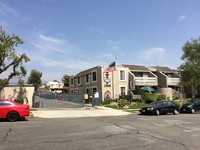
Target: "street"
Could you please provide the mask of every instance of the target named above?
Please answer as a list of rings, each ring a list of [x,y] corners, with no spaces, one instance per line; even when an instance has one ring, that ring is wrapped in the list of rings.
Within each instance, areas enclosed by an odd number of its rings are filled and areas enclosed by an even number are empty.
[[[188,114],[170,115],[150,116],[146,116],[134,114],[124,116],[104,117],[73,118],[46,119],[36,118],[31,118],[27,121],[8,122],[4,120],[0,120],[0,144],[0,150],[33,150],[45,149],[52,150],[60,150],[64,149],[71,150],[103,150],[101,149],[110,150],[128,150],[132,149],[141,150],[147,149],[152,150],[160,150],[158,149],[167,150],[199,150],[200,144],[199,140],[200,138],[200,114]]]

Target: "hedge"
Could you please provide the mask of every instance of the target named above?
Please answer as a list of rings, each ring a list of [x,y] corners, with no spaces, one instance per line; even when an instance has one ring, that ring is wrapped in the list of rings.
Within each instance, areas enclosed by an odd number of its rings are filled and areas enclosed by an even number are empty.
[[[144,99],[145,103],[150,103],[157,100],[165,100],[166,99],[166,95],[165,94],[157,93],[145,93],[144,95]]]

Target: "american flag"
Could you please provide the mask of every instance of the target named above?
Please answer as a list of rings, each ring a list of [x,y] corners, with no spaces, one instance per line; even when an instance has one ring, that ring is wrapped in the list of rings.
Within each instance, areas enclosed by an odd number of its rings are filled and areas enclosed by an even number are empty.
[[[115,60],[114,62],[110,63],[108,67],[105,68],[103,72],[105,73],[106,72],[112,72],[116,70],[115,65]]]

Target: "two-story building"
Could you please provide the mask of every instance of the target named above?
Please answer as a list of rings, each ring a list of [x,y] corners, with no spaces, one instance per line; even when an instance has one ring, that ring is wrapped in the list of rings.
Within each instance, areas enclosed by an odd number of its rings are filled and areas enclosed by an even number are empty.
[[[136,90],[144,86],[149,86],[156,90],[166,94],[172,99],[173,90],[178,91],[180,86],[180,77],[172,70],[167,67],[147,67],[139,65],[131,65],[121,64],[117,65],[115,71],[111,72],[105,72],[106,67],[102,66],[96,66],[92,68],[82,71],[76,75],[70,77],[70,84],[69,88],[71,93],[76,93],[87,94],[91,97],[96,91],[102,101],[107,98],[111,98],[115,99],[122,95],[134,94]]]
[[[55,92],[60,93],[66,90],[66,88],[65,88],[63,83],[56,81],[51,81],[47,83],[46,82],[46,86],[48,86],[50,91],[54,91]]]

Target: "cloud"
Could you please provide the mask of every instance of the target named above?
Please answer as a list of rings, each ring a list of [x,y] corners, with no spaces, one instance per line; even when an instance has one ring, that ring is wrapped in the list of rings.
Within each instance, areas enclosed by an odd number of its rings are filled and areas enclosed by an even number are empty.
[[[179,17],[179,21],[182,21],[186,19],[186,15],[182,15]]]
[[[33,51],[29,51],[28,57],[29,55],[31,59],[30,65],[34,65],[36,64],[41,68],[45,69],[45,73],[47,71],[49,72],[55,70],[66,72],[70,72],[74,74],[78,73],[81,70],[87,69],[99,64],[98,60],[95,59],[95,55],[92,56],[94,61],[92,63],[91,60],[91,53],[89,54],[85,53],[84,50],[81,49],[77,46],[61,38],[56,37],[52,36],[48,36],[40,33],[34,33],[33,36],[32,42],[31,42]]]
[[[5,15],[5,16],[9,15],[9,14],[14,16],[18,15],[19,12],[15,9],[5,4],[0,2],[0,15]]]
[[[153,62],[158,61],[162,61],[166,53],[166,50],[163,48],[149,48],[151,49],[147,49],[141,52],[140,53],[141,60],[142,58],[143,60],[152,62],[153,60]]]
[[[96,32],[103,35],[105,34],[105,32],[103,28],[91,26],[91,27],[88,28],[89,32],[90,31]]]
[[[55,53],[56,55],[61,54],[67,54],[71,52],[75,49],[77,48],[77,47],[71,44],[65,40],[60,38],[49,36],[47,36],[43,34],[39,33],[35,33],[34,36],[35,41],[31,42],[31,43],[36,49],[40,50],[40,53],[44,53],[49,54]]]

